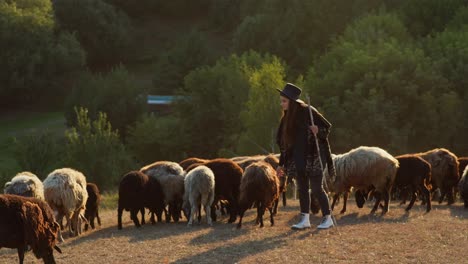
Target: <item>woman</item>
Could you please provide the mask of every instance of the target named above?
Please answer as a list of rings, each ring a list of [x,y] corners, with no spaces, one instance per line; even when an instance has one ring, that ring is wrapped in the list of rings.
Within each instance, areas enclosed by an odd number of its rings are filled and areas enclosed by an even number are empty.
[[[299,223],[292,226],[293,229],[301,229],[310,228],[309,215],[310,202],[309,184],[314,195],[318,200],[323,215],[323,219],[317,228],[322,229],[326,229],[333,226],[333,222],[331,218],[329,201],[328,196],[323,187],[323,175],[320,163],[319,154],[322,160],[324,168],[327,165],[330,175],[334,178],[334,168],[331,156],[330,148],[328,142],[328,136],[331,125],[315,108],[311,107],[314,120],[314,126],[311,125],[309,106],[299,99],[302,90],[293,84],[287,83],[283,90],[276,89],[280,92],[281,104],[283,112],[277,136],[277,142],[281,149],[280,162],[277,172],[279,176],[283,176],[285,172],[290,176],[295,174],[298,187],[301,212],[301,219]],[[317,137],[321,153],[317,153],[317,149],[315,137]]]

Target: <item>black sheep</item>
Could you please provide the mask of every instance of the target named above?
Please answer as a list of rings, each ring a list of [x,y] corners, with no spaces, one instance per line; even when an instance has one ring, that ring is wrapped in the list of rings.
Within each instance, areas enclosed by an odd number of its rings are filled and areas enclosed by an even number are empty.
[[[405,211],[409,211],[412,207],[416,199],[416,194],[417,192],[421,193],[426,201],[427,206],[426,210],[428,213],[431,209],[431,201],[430,197],[431,183],[431,167],[430,163],[419,157],[414,155],[403,155],[395,157],[399,162],[400,166],[397,171],[396,177],[394,183],[394,189],[398,189],[401,191],[407,189],[412,196],[411,201]]]
[[[137,214],[140,210],[142,217],[141,224],[145,224],[144,216],[145,210],[145,193],[149,179],[148,176],[138,171],[132,171],[123,176],[119,186],[118,213],[118,230],[122,229],[122,216],[123,210],[130,211],[131,217],[136,227],[141,227]]]
[[[99,189],[96,184],[92,183],[87,183],[86,189],[88,193],[88,198],[86,204],[85,217],[91,226],[92,229],[95,229],[94,221],[95,217],[100,227],[101,225],[101,220],[99,216],[99,207],[101,199],[101,197]],[[88,229],[88,223],[86,223],[85,226],[85,231],[89,230]]]

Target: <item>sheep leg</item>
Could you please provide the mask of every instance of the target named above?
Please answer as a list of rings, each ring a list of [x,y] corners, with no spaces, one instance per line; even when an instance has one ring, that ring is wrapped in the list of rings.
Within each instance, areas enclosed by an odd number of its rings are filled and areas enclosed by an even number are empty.
[[[99,216],[99,211],[97,207],[96,211],[96,215],[97,221],[99,226],[101,226],[101,220]]]
[[[258,215],[260,222],[260,226],[261,228],[264,227],[263,217],[265,210],[265,206],[264,202],[261,202],[259,205],[259,215]]]
[[[371,214],[374,214],[376,211],[380,203],[381,199],[381,194],[377,192],[374,193],[375,201],[375,202],[374,206],[371,211]]]
[[[239,222],[237,226],[237,229],[240,229],[242,226],[242,221],[244,214],[246,210],[247,209],[241,208],[240,207],[240,212],[239,216],[240,216]]]
[[[202,219],[201,212],[202,209],[201,206],[202,208],[201,203],[198,207],[198,214],[197,219],[198,217],[198,222],[200,225],[201,221],[201,217]]]
[[[162,222],[162,219],[163,209],[157,209],[156,211],[156,215],[158,222]]]
[[[235,200],[233,196],[229,196],[231,197],[228,197],[228,201],[230,206],[230,217],[228,221],[228,223],[232,223],[236,221],[237,216],[236,216],[238,205],[237,207],[237,203],[236,198]]]
[[[205,212],[207,220],[208,225],[212,226],[213,224],[212,225],[212,220],[210,214],[211,216],[211,206],[209,204],[205,204],[204,207]]]
[[[279,203],[279,197],[276,199],[275,199],[273,207],[273,214],[275,214],[276,216],[277,212],[277,211]]]
[[[274,216],[272,209],[273,208],[268,208],[270,213],[270,222],[272,227],[274,224],[274,220],[273,216]]]
[[[144,225],[145,223],[145,209],[146,208],[142,207],[140,209],[142,219],[141,220],[141,224]]]
[[[122,228],[122,217],[123,209],[119,204],[118,209],[118,230],[121,230]]]
[[[333,197],[332,205],[331,206],[331,210],[333,210],[336,203],[338,199],[339,195],[339,193],[336,193]]]
[[[412,208],[416,200],[416,196],[417,196],[415,191],[412,188],[412,196],[410,202],[408,206],[405,210],[408,211]]]
[[[214,202],[211,206],[211,217],[213,222],[216,222],[217,218],[216,213],[216,203]]]
[[[344,199],[342,211],[341,209],[340,213],[343,214],[346,212],[347,208],[347,202],[349,194],[348,190],[347,192],[346,190],[343,195]]]
[[[23,247],[19,247],[18,249],[17,247],[17,251],[19,259],[19,263],[21,264],[25,263],[24,262],[25,249]]]
[[[423,201],[425,200],[427,204],[426,211],[427,212],[429,212],[432,208],[432,206],[430,196],[430,191],[423,183],[420,187],[421,192],[424,197]]]
[[[382,214],[383,215],[389,211],[390,194],[390,190],[385,190],[383,195],[384,197],[384,206]]]
[[[198,206],[195,204],[191,202],[192,206],[191,209],[190,218],[187,226],[192,226],[194,218],[196,217]]]
[[[450,205],[454,203],[455,202],[454,199],[454,189],[455,188],[452,187],[448,188],[447,193],[446,191],[448,201],[448,205]]]
[[[139,222],[137,214],[138,214],[139,209],[131,209],[130,214],[131,214],[131,218],[133,221],[136,227],[139,228],[141,227],[140,222]]]
[[[282,193],[283,207],[286,207],[287,205],[287,200],[286,191],[285,191]]]

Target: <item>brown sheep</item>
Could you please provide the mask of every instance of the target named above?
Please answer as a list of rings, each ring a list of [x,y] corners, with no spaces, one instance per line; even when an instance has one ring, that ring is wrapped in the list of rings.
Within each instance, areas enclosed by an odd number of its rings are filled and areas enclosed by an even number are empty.
[[[228,206],[230,217],[227,223],[232,223],[236,220],[238,211],[238,207],[239,193],[240,184],[243,172],[242,168],[234,162],[228,159],[221,159],[216,159],[200,164],[194,164],[187,168],[187,172],[195,168],[200,165],[204,165],[212,170],[215,176],[215,198],[212,204],[211,213],[212,220],[216,222],[216,212],[215,207],[220,200],[228,200],[229,208]]]
[[[230,159],[234,161],[235,162],[244,170],[250,165],[255,162],[260,161],[264,161],[271,165],[275,171],[279,165],[279,159],[273,154],[269,154],[271,155],[265,155],[245,156],[232,158]],[[287,190],[287,179],[285,175],[283,175],[280,179],[280,194],[282,194],[282,198],[283,206],[286,206],[287,202],[286,192]],[[279,198],[275,203],[273,211],[276,215],[279,202]]]
[[[442,148],[438,148],[422,153],[417,153],[416,155],[424,159],[431,164],[432,172],[432,192],[439,188],[441,192],[441,196],[438,203],[442,203],[445,196],[448,195],[448,205],[454,204],[454,188],[457,184],[460,178],[459,173],[459,164],[457,156],[446,149]]]
[[[278,200],[279,194],[279,181],[275,171],[270,164],[263,161],[259,161],[254,163],[247,167],[242,178],[240,189],[239,207],[240,209],[239,213],[240,217],[237,228],[241,228],[242,224],[242,221],[245,211],[250,208],[255,204],[257,207],[257,220],[260,224],[260,228],[264,226],[263,219],[263,215],[266,209],[268,209],[270,213],[270,221],[272,226],[274,225],[273,210],[274,203]]]
[[[198,158],[194,157],[190,158],[188,158],[180,162],[179,163],[180,166],[185,170],[193,164],[198,164],[203,163],[208,161],[210,160]]]
[[[37,259],[43,259],[44,263],[55,263],[53,252],[54,249],[61,253],[60,249],[57,245],[60,226],[55,220],[52,209],[45,202],[35,198],[30,198],[14,195],[0,195],[0,248],[4,247],[9,248],[17,248],[19,259],[19,264],[23,263],[25,251],[29,245]]]

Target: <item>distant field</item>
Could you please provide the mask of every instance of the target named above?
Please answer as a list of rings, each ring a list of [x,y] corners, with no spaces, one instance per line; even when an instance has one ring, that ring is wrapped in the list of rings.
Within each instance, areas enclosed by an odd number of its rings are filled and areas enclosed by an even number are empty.
[[[58,135],[62,135],[66,128],[65,124],[65,120],[62,112],[47,112],[43,113],[29,112],[18,112],[0,116],[0,173],[13,173],[20,169],[13,156],[12,141],[13,137],[20,137],[35,131],[47,130]]]
[[[296,222],[298,217],[298,201],[291,201],[289,206],[285,208],[281,207],[274,227],[269,227],[268,216],[264,228],[254,227],[254,210],[248,211],[242,230],[237,230],[234,225],[224,223],[228,219],[222,218],[222,223],[217,223],[212,227],[208,227],[204,222],[199,226],[188,228],[185,220],[177,224],[158,223],[153,226],[148,224],[137,230],[130,221],[128,212],[124,212],[124,229],[119,231],[116,227],[116,211],[107,209],[102,212],[103,227],[77,238],[71,238],[61,245],[64,254],[55,254],[57,263],[374,263],[466,263],[468,255],[468,212],[460,202],[451,207],[435,204],[432,212],[426,214],[421,206],[415,206],[410,213],[405,213],[404,209],[393,202],[390,211],[385,217],[369,215],[370,207],[358,210],[352,200],[346,214],[337,216],[339,227],[330,230],[318,232],[315,228],[307,231],[292,231],[289,226]],[[0,249],[0,263],[15,263],[17,259],[16,251],[8,249]],[[42,263],[35,259],[31,252],[26,257],[26,263]],[[321,219],[317,216],[311,216],[312,223],[317,225]]]

